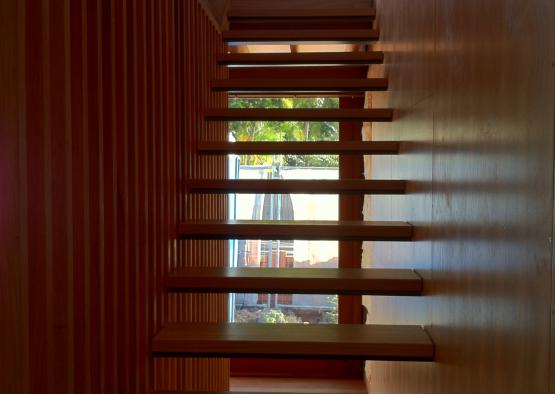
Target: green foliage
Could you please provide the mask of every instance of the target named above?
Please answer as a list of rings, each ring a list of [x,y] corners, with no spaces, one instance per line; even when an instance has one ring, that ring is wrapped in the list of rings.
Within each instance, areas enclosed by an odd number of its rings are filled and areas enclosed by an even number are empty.
[[[329,141],[338,139],[339,127],[337,122],[311,122],[289,121],[285,122],[265,121],[242,121],[230,123],[230,131],[236,141]],[[338,108],[339,100],[335,98],[258,98],[254,99],[230,99],[229,108],[257,108],[280,109],[323,108]],[[284,155],[277,159],[286,166],[321,167],[338,167],[338,157],[329,155],[313,156]],[[248,165],[269,165],[274,162],[271,156],[257,155],[241,156],[241,163]]]
[[[262,312],[258,320],[262,323],[302,323],[301,319],[292,314],[286,315],[280,310],[276,309],[267,309]]]
[[[338,323],[338,296],[336,295],[330,295],[332,296],[327,296],[327,301],[331,304],[333,305],[333,309],[329,310],[331,311],[326,311],[323,317],[324,322],[327,323]]]

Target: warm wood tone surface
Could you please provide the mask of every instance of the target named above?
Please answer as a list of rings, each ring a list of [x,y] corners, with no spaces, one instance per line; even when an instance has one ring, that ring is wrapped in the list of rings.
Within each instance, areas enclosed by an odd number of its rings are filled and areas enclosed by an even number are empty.
[[[0,198],[0,314],[2,321],[0,325],[0,392],[19,394],[30,394],[31,378],[36,379],[36,369],[31,370],[29,365],[33,358],[29,350],[29,284],[28,271],[31,265],[27,259],[28,247],[27,223],[26,213],[28,208],[27,197],[28,180],[25,168],[26,162],[27,139],[22,104],[25,100],[25,65],[22,56],[25,52],[22,21],[24,17],[24,3],[17,0],[0,1],[0,109]],[[41,360],[46,360],[45,354],[40,353]],[[41,342],[44,343],[45,336],[43,332]],[[30,285],[36,285],[37,281],[32,281]],[[56,386],[63,389],[64,384]],[[51,370],[47,370],[47,374],[51,374]]]
[[[367,168],[367,176],[418,181],[421,192],[405,197],[373,196],[367,199],[367,220],[400,219],[418,224],[414,243],[390,246],[385,244],[367,244],[366,257],[377,267],[414,268],[424,276],[424,297],[407,299],[373,297],[367,299],[372,324],[425,324],[436,344],[436,363],[417,365],[410,363],[370,363],[371,394],[553,393],[554,353],[550,353],[552,304],[552,255],[554,110],[555,5],[553,1],[533,0],[522,2],[495,0],[485,2],[450,0],[377,0],[383,42],[374,49],[386,51],[385,69],[375,66],[372,77],[387,75],[393,88],[389,93],[371,94],[372,105],[403,109],[400,120],[391,124],[372,124],[374,139],[398,139],[418,150],[394,157],[371,157],[372,168]]]
[[[286,378],[264,378],[260,377],[256,378],[248,377],[232,377],[230,380],[230,389],[233,391],[258,392],[268,391],[295,394],[307,393],[316,394],[367,394],[365,384],[362,379],[343,379],[321,378],[316,379]]]
[[[329,44],[345,44],[356,43],[361,44],[375,42],[379,37],[379,31],[375,29],[355,29],[351,30],[341,29],[335,30],[331,29],[311,30],[247,30],[223,31],[223,39],[230,45],[239,45],[251,43],[271,43],[275,44],[280,43],[302,43],[315,42]]]
[[[293,378],[243,377],[232,377],[230,380],[230,392],[215,392],[208,393],[204,392],[157,392],[153,394],[227,394],[231,393],[238,394],[275,394],[279,393],[298,394],[367,394],[365,385],[362,379],[301,378]]]
[[[304,294],[330,294],[419,295],[422,290],[422,278],[412,270],[364,269],[345,268],[341,269],[290,268],[188,268],[176,271],[170,274],[166,281],[168,291],[175,292],[189,292],[193,291],[212,292],[232,292],[243,293],[266,292]]]
[[[324,67],[314,66],[292,67],[274,67],[270,66],[250,67],[232,67],[228,70],[230,78],[249,78],[272,79],[310,79],[314,78],[325,79],[364,79],[367,77],[368,67],[359,65],[355,67],[333,66]]]
[[[179,113],[175,126],[177,137],[175,144],[167,149],[177,152],[175,165],[177,174],[167,181],[177,185],[179,181],[200,177],[226,177],[226,157],[213,157],[199,156],[196,152],[196,143],[202,138],[219,141],[227,141],[228,133],[226,125],[216,122],[206,125],[200,111],[206,106],[227,106],[227,95],[220,93],[211,93],[208,88],[210,79],[227,77],[228,69],[216,65],[216,56],[225,50],[220,34],[216,31],[196,1],[174,1],[175,9],[167,16],[176,23],[175,42],[177,54],[175,76],[177,82],[167,85],[173,88]],[[156,389],[223,390],[228,389],[229,361],[222,359],[180,359],[176,360],[158,358],[156,362]],[[222,294],[168,294],[164,293],[158,302],[162,305],[156,307],[156,313],[166,321],[177,322],[205,321],[218,322],[227,321],[227,296]],[[176,268],[200,265],[214,267],[226,265],[228,245],[223,241],[176,241],[176,225],[169,225],[163,229],[153,228],[152,232],[165,231],[171,232],[173,243],[166,247],[176,254],[169,259],[157,260],[162,274],[155,274],[162,286],[167,272]],[[173,191],[177,199],[174,206],[162,205],[161,210],[175,209],[178,221],[189,219],[222,219],[227,217],[227,196],[213,196],[189,195],[179,188]],[[166,110],[164,102],[153,101],[150,106],[162,112]]]
[[[433,360],[434,346],[425,331],[420,326],[392,326],[349,324],[343,325],[265,324],[231,323],[212,324],[208,323],[166,325],[153,339],[151,347],[154,356],[187,355],[235,357],[280,357],[350,359],[411,360]]]
[[[359,379],[344,379],[316,378],[303,379],[297,378],[239,377],[232,377],[230,380],[230,392],[172,391],[157,391],[153,394],[248,394],[276,394],[280,393],[297,394],[368,394],[363,380]],[[309,362],[314,362],[314,359]]]
[[[362,180],[356,179],[346,180],[223,180],[202,179],[189,181],[184,184],[185,189],[191,193],[237,193],[250,194],[248,193],[285,194],[289,193],[294,194],[404,194],[406,191],[406,182],[401,180]]]
[[[293,19],[279,18],[231,18],[230,28],[247,29],[255,28],[264,29],[295,29],[320,28],[324,29],[335,28],[345,28],[349,29],[358,28],[372,28],[373,16],[363,16],[372,12],[371,0],[281,0],[277,1],[243,0],[231,0],[231,10],[246,10],[250,13],[268,14],[269,12],[286,14],[291,12],[321,15],[316,18],[297,18]],[[362,16],[336,17],[338,15],[347,14],[357,14]],[[340,50],[352,51],[349,47]]]
[[[209,154],[227,154],[231,153],[240,154],[302,154],[306,155],[315,154],[338,154],[347,155],[351,154],[356,155],[361,154],[365,155],[398,154],[399,150],[399,143],[394,141],[370,141],[362,142],[350,141],[334,142],[323,141],[319,142],[236,142],[232,143],[228,142],[199,142],[198,149],[200,153]]]
[[[227,13],[230,6],[231,0],[198,0],[199,3],[203,8],[207,15],[210,19],[217,30],[220,31],[223,29],[228,28],[227,17]]]
[[[216,54],[224,51],[221,40],[195,1],[151,0],[83,0],[39,1],[4,0],[0,2],[0,252],[0,392],[4,394],[150,393],[156,379],[162,389],[227,389],[227,361],[157,360],[165,368],[154,371],[149,345],[151,338],[164,321],[193,317],[191,304],[197,308],[194,315],[214,320],[225,317],[227,305],[223,296],[172,295],[174,303],[164,295],[163,279],[170,264],[182,265],[182,256],[195,256],[187,246],[175,242],[175,226],[181,216],[183,196],[177,186],[177,161],[184,155],[183,169],[207,176],[226,176],[205,164],[222,162],[222,170],[226,159],[206,158],[200,167],[183,150],[183,130],[199,130],[204,123],[193,104],[200,98],[218,106],[226,103],[224,94],[195,94],[214,77],[224,78],[227,68],[214,75]],[[195,244],[198,251],[206,251],[203,262],[220,262],[225,259],[225,246]],[[198,197],[198,201],[211,201],[213,217],[227,217],[220,207],[223,196]],[[202,136],[217,140],[228,136],[224,126],[203,127]],[[185,67],[183,58],[197,60]],[[190,75],[186,90],[183,75]]]
[[[290,120],[309,121],[341,121],[346,122],[350,121],[357,122],[367,121],[378,122],[388,122],[393,120],[393,110],[389,109],[230,109],[226,108],[224,109],[209,109],[205,111],[205,118],[208,120],[221,120],[230,121],[251,120],[286,121]]]
[[[271,53],[223,54],[218,57],[218,64],[222,65],[237,66],[266,66],[289,65],[364,65],[383,63],[384,52],[374,51],[369,52],[332,52],[328,53],[324,52],[320,53]]]
[[[294,7],[289,9],[275,8],[277,9],[261,8],[240,8],[232,7],[227,14],[230,20],[242,18],[265,18],[269,19],[282,18],[290,19],[301,18],[327,18],[364,17],[373,18],[376,14],[375,9],[370,7],[364,8],[314,8],[306,9]]]
[[[248,239],[273,240],[277,239],[284,240],[296,239],[311,240],[354,240],[411,241],[413,232],[413,228],[410,224],[402,222],[379,222],[345,221],[252,221],[245,220],[227,221],[197,221],[182,222],[179,226],[178,235],[181,239]]]
[[[285,393],[282,391],[277,392],[275,391],[266,391],[262,392],[246,391],[238,391],[232,390],[234,391],[205,392],[207,391],[156,391],[152,394],[276,394]],[[317,392],[300,391],[291,392],[293,391],[287,391],[288,394],[315,394]],[[341,390],[340,394],[345,394],[345,392]],[[360,392],[360,394],[367,394],[364,392]],[[320,392],[316,394],[321,394]]]
[[[346,8],[367,9],[369,4],[369,0],[281,0],[277,2],[254,0],[231,0],[231,8],[250,9],[258,8],[262,10],[267,9],[278,10],[276,9],[286,10],[298,8],[305,9],[318,10],[332,8]]]
[[[291,92],[353,92],[376,91],[382,91],[388,89],[388,82],[386,78],[356,79],[348,79],[344,78],[332,79],[327,78],[325,79],[312,78],[308,79],[273,79],[236,78],[224,80],[212,80],[211,87],[213,91],[226,91],[230,93],[257,92],[282,92],[286,93]]]

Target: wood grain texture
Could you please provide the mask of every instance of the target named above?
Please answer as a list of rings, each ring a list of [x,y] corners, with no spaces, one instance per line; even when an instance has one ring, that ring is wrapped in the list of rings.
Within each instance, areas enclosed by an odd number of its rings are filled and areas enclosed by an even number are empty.
[[[369,0],[281,0],[278,2],[269,2],[257,0],[231,0],[231,8],[250,9],[261,9],[259,10],[270,9],[275,10],[277,9],[288,10],[297,8],[317,10],[333,8],[348,8],[365,9],[369,7]]]
[[[350,30],[344,29],[322,29],[312,30],[308,29],[300,30],[248,30],[232,30],[223,32],[223,39],[228,45],[261,44],[277,44],[282,43],[289,44],[294,43],[298,44],[309,43],[334,44],[350,44],[354,43],[358,44],[371,43],[379,39],[379,31],[375,29],[354,29]]]
[[[107,0],[17,1],[7,0],[0,3],[0,124],[0,184],[4,193],[0,201],[0,283],[2,318],[0,342],[0,392],[17,394],[38,393],[150,393],[156,380],[161,388],[227,390],[228,363],[222,360],[197,362],[174,359],[156,372],[149,348],[150,339],[164,321],[190,320],[196,305],[195,316],[208,320],[225,320],[225,296],[193,297],[189,304],[177,302],[187,298],[165,295],[163,282],[170,265],[181,265],[190,247],[176,241],[175,230],[185,195],[177,193],[178,174],[207,167],[185,161],[178,169],[177,156],[188,158],[183,141],[186,133],[205,124],[199,116],[187,127],[181,122],[199,111],[190,104],[202,86],[205,101],[224,106],[225,96],[205,92],[211,78],[224,78],[228,70],[216,67],[216,54],[223,52],[223,43],[195,0],[185,6],[172,0],[130,0],[113,2]],[[188,50],[194,58],[201,54],[212,68],[189,68],[191,89],[186,90],[180,68]],[[196,249],[211,252],[204,255],[207,263],[225,260],[225,247],[207,243],[197,245]],[[192,207],[206,206],[214,217],[225,217],[220,197],[200,199]],[[224,125],[213,125],[202,133],[217,141],[228,137]],[[215,157],[204,161],[216,163],[205,176],[224,176],[225,162]],[[205,44],[193,52],[190,43],[202,36]]]
[[[220,93],[211,93],[208,88],[211,78],[227,78],[227,69],[216,65],[216,55],[224,51],[224,45],[219,34],[196,1],[176,1],[175,15],[177,32],[175,38],[177,57],[175,75],[177,82],[175,87],[176,97],[176,108],[181,108],[176,119],[177,138],[175,146],[177,153],[176,161],[177,175],[173,180],[177,216],[180,221],[192,219],[222,219],[227,217],[227,196],[192,196],[176,186],[181,182],[199,177],[206,178],[224,178],[226,173],[226,157],[201,157],[196,154],[196,145],[201,136],[217,141],[226,141],[228,133],[224,123],[205,123],[201,115],[201,109],[208,106],[227,106],[227,95]],[[228,388],[229,363],[226,359],[156,359],[156,389],[177,390],[224,390]],[[199,294],[173,294],[160,299],[156,309],[171,322],[190,322],[194,321],[215,322],[227,321],[227,296],[222,294],[217,295]],[[156,275],[160,284],[164,283],[166,273],[176,268],[188,266],[225,266],[227,259],[227,243],[222,241],[179,241],[175,240],[175,255]],[[169,231],[176,240],[176,226],[169,224],[165,227],[153,228],[152,232]],[[163,114],[167,109],[165,103],[155,101],[150,104]],[[168,86],[172,86],[172,80],[163,82]],[[161,67],[166,64],[158,60]]]
[[[332,79],[328,78],[324,79],[313,78],[305,79],[277,79],[235,78],[224,80],[212,80],[211,87],[213,91],[226,91],[230,93],[236,93],[255,92],[259,93],[272,92],[294,93],[311,92],[351,92],[380,91],[387,90],[388,86],[387,78],[349,79],[344,78]]]
[[[177,270],[169,275],[166,281],[168,292],[216,292],[259,293],[263,292],[305,294],[394,295],[419,295],[422,290],[422,278],[412,270],[363,269],[345,268],[341,269],[289,268],[189,268]]]
[[[406,182],[401,180],[363,180],[355,179],[333,180],[215,180],[201,179],[188,181],[184,185],[185,189],[191,193],[235,193],[250,194],[255,193],[278,194],[390,194],[405,194],[407,187]]]
[[[219,65],[234,66],[266,66],[289,65],[311,65],[328,66],[341,65],[345,66],[350,65],[366,65],[383,63],[384,52],[374,51],[368,52],[341,52],[291,53],[234,53],[219,55],[217,60]]]
[[[234,7],[230,8],[227,15],[230,20],[246,18],[285,19],[295,19],[299,18],[303,19],[314,18],[334,18],[357,17],[365,17],[372,18],[376,16],[376,10],[370,7],[362,8],[301,8],[297,6],[289,9],[277,8],[274,9],[257,7],[241,8]]]
[[[357,122],[390,122],[393,118],[393,110],[389,109],[232,109],[226,108],[224,109],[208,109],[204,111],[205,119],[212,121],[218,120],[225,121],[241,121],[254,120],[285,121],[295,120],[304,121],[326,121]]]
[[[265,390],[270,391],[292,392],[298,394],[304,393],[335,394],[366,394],[366,388],[364,382],[359,379],[336,379],[325,377],[319,379],[299,378],[271,378],[235,377],[230,378],[230,389],[237,391],[254,391],[261,392]]]
[[[316,66],[290,67],[282,67],[263,66],[259,67],[233,67],[229,68],[229,77],[234,79],[239,78],[281,79],[308,79],[312,78],[329,79],[363,79],[367,77],[368,67],[362,66],[345,67],[341,66],[318,67]]]
[[[166,355],[184,355],[238,357],[278,357],[352,359],[409,360],[416,361],[432,361],[434,354],[434,345],[424,330],[418,326],[393,326],[352,324],[340,325],[266,324],[233,323],[212,324],[192,323],[166,326],[154,337],[151,348],[155,356]]]
[[[393,141],[366,141],[362,142],[350,141],[343,141],[339,142],[329,141],[307,142],[236,142],[232,143],[226,142],[204,142],[200,141],[198,145],[199,153],[206,154],[228,154],[232,153],[237,154],[294,154],[309,155],[313,154],[370,155],[393,155],[399,153],[400,143]]]
[[[228,394],[232,393],[237,394],[278,394],[284,392],[267,392],[269,391],[263,392],[243,391],[239,391],[233,390],[235,391],[221,391],[217,392],[211,391],[212,392],[202,391],[156,391],[152,394]],[[308,392],[287,392],[290,394],[297,394],[306,393]]]
[[[2,319],[0,326],[0,392],[22,394],[30,393],[30,363],[29,344],[28,277],[29,261],[27,257],[27,177],[25,176],[27,132],[25,124],[23,104],[25,100],[25,86],[24,27],[25,4],[20,1],[13,0],[0,2],[0,34],[2,38],[0,46],[0,122],[1,126],[0,139],[0,188],[2,195],[0,202],[0,313]]]
[[[230,7],[231,14],[236,10],[242,10],[251,14],[274,15],[282,13],[282,18],[230,18],[230,28],[245,29],[259,28],[264,29],[272,28],[281,29],[294,29],[321,28],[325,29],[334,28],[371,28],[373,20],[372,15],[372,9],[370,0],[282,0],[278,2],[249,0],[232,0]],[[297,18],[293,19],[283,17],[293,13],[317,14],[318,18]],[[337,17],[340,15],[350,15],[347,17]]]
[[[200,220],[183,222],[179,225],[178,236],[182,239],[231,239],[292,240],[296,239],[311,240],[363,240],[386,241],[411,241],[413,232],[413,228],[410,224],[403,222],[328,221],[293,221],[289,220],[271,221],[230,220],[226,221]]]
[[[219,31],[228,27],[227,15],[230,6],[231,0],[199,0],[199,2],[208,16],[212,22],[214,27]]]
[[[383,41],[374,49],[386,51],[385,68],[375,67],[370,76],[377,77],[387,75],[394,89],[390,92],[370,94],[372,106],[391,106],[400,110],[399,121],[391,124],[373,124],[370,137],[397,139],[416,150],[394,157],[371,157],[367,177],[399,177],[420,183],[420,192],[405,200],[398,197],[376,196],[367,199],[366,220],[401,219],[418,224],[414,243],[392,247],[382,244],[366,244],[367,267],[414,268],[424,277],[424,297],[404,300],[380,298],[367,299],[372,324],[425,324],[436,344],[436,364],[368,363],[372,393],[454,394],[481,393],[548,393],[553,375],[550,371],[554,354],[550,352],[550,325],[552,287],[553,149],[554,113],[555,5],[551,2],[533,0],[525,3],[495,0],[489,2],[445,0],[439,1],[378,0],[377,5]]]

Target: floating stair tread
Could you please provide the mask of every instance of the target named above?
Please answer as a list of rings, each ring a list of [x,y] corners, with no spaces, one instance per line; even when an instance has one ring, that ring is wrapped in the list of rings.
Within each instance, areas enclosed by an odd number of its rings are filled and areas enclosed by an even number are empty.
[[[154,391],[152,394],[319,394],[315,392],[311,392],[301,391],[303,392],[295,391],[288,391],[285,393],[283,391],[279,392],[272,392],[274,391],[268,392],[269,391],[261,392],[257,392],[247,391],[249,392],[241,391],[237,391],[218,391],[217,392],[213,391]],[[351,391],[347,392],[351,394]]]
[[[345,268],[336,269],[326,268],[271,268],[242,267],[238,268],[184,268],[171,273],[167,279],[166,284],[169,292],[206,292],[267,293],[324,294],[360,295],[388,295],[397,296],[420,295],[422,291],[422,278],[412,270],[394,269],[367,269]]]
[[[379,31],[376,29],[310,29],[302,30],[298,29],[292,30],[281,30],[233,30],[223,32],[223,39],[230,45],[239,45],[251,43],[266,43],[270,44],[285,43],[311,43],[318,42],[324,44],[349,44],[354,43],[358,44],[365,43],[370,43],[379,39]]]
[[[340,324],[309,325],[299,324],[260,324],[238,323],[192,323],[184,324],[166,325],[152,340],[152,351],[155,356],[166,357],[170,356],[243,357],[266,357],[350,359],[377,360],[432,360],[434,355],[434,345],[425,331],[419,326]]]
[[[337,78],[333,79],[329,78],[312,78],[308,79],[294,78],[267,79],[251,78],[237,78],[233,79],[217,80],[212,81],[211,88],[215,91],[226,91],[232,93],[257,92],[257,93],[268,92],[348,92],[381,91],[387,90],[388,86],[388,82],[387,78]]]
[[[294,53],[248,53],[228,54],[220,55],[217,60],[219,65],[238,66],[267,66],[290,65],[327,65],[331,66],[338,65],[363,65],[378,64],[383,62],[384,56],[383,52],[374,51],[372,52],[353,52],[305,53],[300,52]]]
[[[229,180],[200,179],[185,182],[185,188],[188,192],[195,193],[243,193],[288,194],[286,193],[301,194],[404,194],[406,191],[406,181],[400,180],[370,180],[356,179],[334,180],[291,180],[271,179],[255,180],[251,179],[241,180]]]
[[[400,143],[395,141],[318,141],[316,142],[200,142],[198,146],[198,152],[204,154],[297,154],[302,155],[325,154],[399,154]]]
[[[357,240],[380,241],[411,241],[413,233],[413,228],[410,224],[403,222],[340,221],[294,221],[289,220],[269,221],[262,220],[258,221],[246,220],[227,220],[222,221],[191,221],[180,223],[178,231],[181,239],[229,239],[292,240],[296,239],[311,240]]]
[[[281,19],[291,19],[300,18],[304,19],[313,18],[347,18],[351,17],[355,18],[364,17],[373,18],[377,15],[375,8],[370,7],[360,8],[336,8],[314,9],[267,9],[245,8],[231,8],[227,15],[229,20],[251,18],[258,19],[263,18],[272,19],[276,18]]]
[[[392,121],[393,117],[393,110],[389,109],[240,109],[225,108],[221,109],[212,109],[206,110],[205,115],[206,120],[237,121],[252,121],[256,120],[261,121],[334,121],[375,122],[379,121],[386,122]]]

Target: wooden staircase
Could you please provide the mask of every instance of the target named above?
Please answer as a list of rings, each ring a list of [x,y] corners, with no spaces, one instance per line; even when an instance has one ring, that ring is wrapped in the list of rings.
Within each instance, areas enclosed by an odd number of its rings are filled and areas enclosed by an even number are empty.
[[[434,356],[434,344],[421,326],[346,324],[330,325],[190,323],[166,325],[152,340],[152,352],[155,357],[274,357],[380,360],[431,361]],[[412,270],[344,268],[335,269],[209,268],[189,268],[170,273],[166,285],[169,293],[203,293],[286,293],[361,295],[415,296],[422,295],[423,279]],[[237,10],[230,12],[231,30],[223,33],[224,41],[231,45],[270,43],[284,43],[291,45],[305,43],[345,43],[366,44],[379,39],[379,31],[372,28],[374,9],[361,10],[283,10],[268,12]],[[177,232],[180,239],[288,239],[362,241],[412,241],[413,225],[402,222],[326,221],[197,221],[181,222]],[[334,181],[234,180],[216,180],[196,179],[182,185],[188,193],[330,193],[344,195],[385,194],[406,194],[407,182],[403,180],[379,180],[343,179]],[[282,142],[210,142],[198,141],[198,152],[207,155],[248,154],[335,154],[355,156],[368,155],[393,155],[401,153],[400,143],[394,141]],[[322,92],[342,94],[348,92],[388,89],[387,79],[302,79],[242,78],[213,81],[211,89],[233,93],[281,94]],[[394,120],[394,111],[388,108],[356,109],[250,109],[206,108],[204,112],[205,121],[287,120],[357,122],[389,122]],[[343,67],[362,66],[383,62],[383,52],[322,53],[224,53],[216,60],[221,66],[258,67],[339,66]],[[341,28],[325,28],[331,19]],[[302,25],[304,29],[290,28]]]

